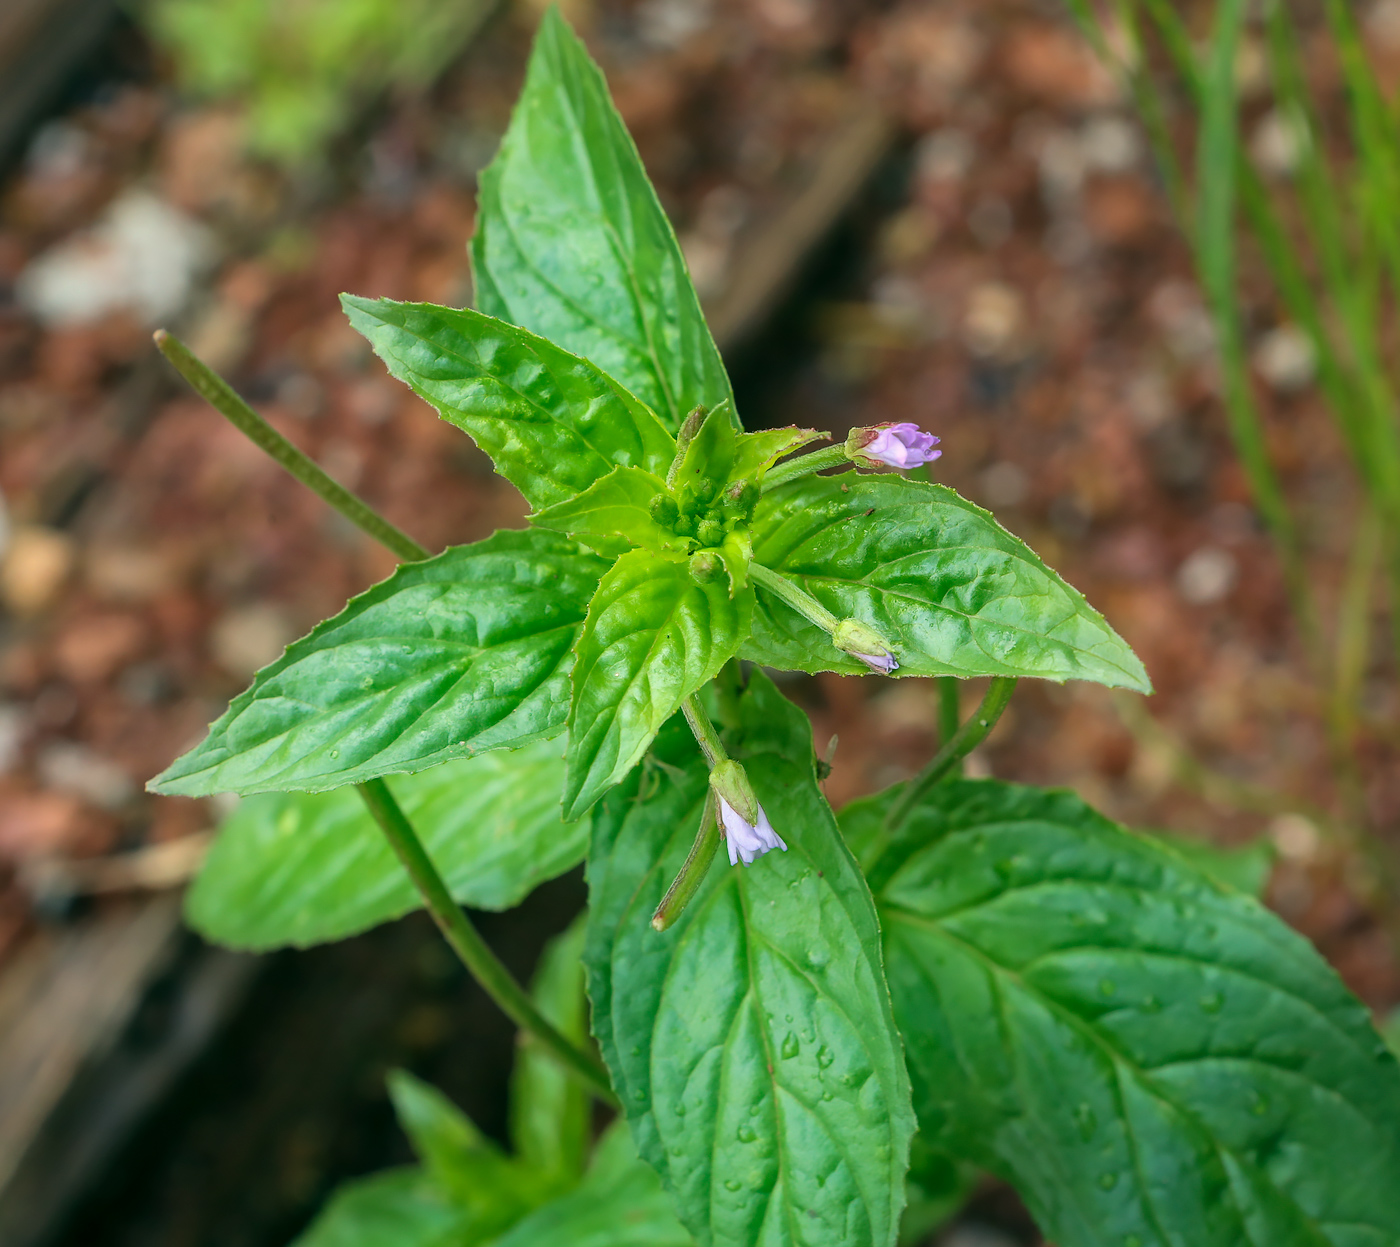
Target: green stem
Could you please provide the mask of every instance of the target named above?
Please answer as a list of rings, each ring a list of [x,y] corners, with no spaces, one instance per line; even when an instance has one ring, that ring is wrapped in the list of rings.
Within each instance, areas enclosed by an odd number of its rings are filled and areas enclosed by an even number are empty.
[[[960,719],[959,678],[951,676],[937,677],[938,705],[938,730],[940,746],[945,745],[952,740],[958,730]]]
[[[384,780],[377,778],[355,785],[419,892],[432,918],[470,973],[510,1019],[534,1038],[597,1097],[614,1108],[618,1106],[605,1069],[562,1034],[538,1010],[530,998],[482,938],[455,900]]]
[[[722,743],[697,694],[691,694],[682,701],[682,711],[705,757],[708,766],[711,770],[729,758]]]
[[[814,598],[785,577],[757,563],[751,563],[749,567],[750,576],[757,583],[772,592],[798,612],[830,634],[834,633],[841,622]]]
[[[711,790],[706,800],[699,829],[689,855],[655,911],[652,920],[652,927],[659,932],[667,930],[678,918],[681,912],[698,891],[710,869],[720,841],[715,795]]]
[[[902,823],[932,789],[979,744],[985,739],[1000,717],[1011,697],[1017,682],[1016,677],[994,677],[978,709],[944,744],[922,771],[909,782],[888,813],[885,822],[886,829],[893,829]]]
[[[188,350],[184,344],[164,330],[158,330],[154,336],[157,347],[194,390],[261,449],[353,523],[404,561],[416,561],[428,558],[429,552],[339,484],[243,401],[224,380]]]
[[[768,470],[763,478],[762,494],[790,481],[832,467],[849,466],[850,460],[843,443],[804,454]]]

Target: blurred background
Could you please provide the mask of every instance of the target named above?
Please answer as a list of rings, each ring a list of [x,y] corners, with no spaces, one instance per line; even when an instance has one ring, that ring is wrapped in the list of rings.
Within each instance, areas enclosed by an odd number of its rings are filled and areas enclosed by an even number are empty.
[[[418,918],[334,947],[255,959],[207,948],[179,927],[179,896],[226,806],[144,795],[143,788],[286,643],[390,571],[393,562],[191,396],[151,347],[150,330],[170,327],[332,474],[433,550],[523,523],[525,504],[474,445],[388,376],[338,310],[338,292],[468,304],[475,182],[504,131],[542,4],[514,0],[7,0],[0,14],[0,1239],[10,1247],[282,1247],[341,1178],[408,1158],[383,1092],[386,1068],[412,1067],[500,1133],[512,1034]],[[1194,159],[1203,87],[1190,68],[1217,6],[1126,2],[1112,19],[1060,0],[575,0],[562,6],[599,61],[680,237],[751,427],[914,421],[943,438],[934,476],[995,513],[1094,603],[1138,651],[1158,688],[1152,699],[1027,680],[969,772],[1072,788],[1127,825],[1250,850],[1274,910],[1312,939],[1383,1022],[1400,1002],[1400,688],[1397,684],[1400,476],[1387,476],[1396,424],[1386,364],[1400,251],[1382,219],[1400,179],[1390,100],[1400,76],[1400,0],[1334,5],[1255,6],[1228,78],[1239,99],[1237,218],[1205,219],[1199,191],[1223,171]],[[913,773],[935,747],[938,699],[931,683],[815,677],[784,682],[834,750],[827,792],[834,805]],[[584,900],[577,872],[481,926],[521,976]],[[1011,1193],[989,1183],[957,1222],[921,1240],[956,1247],[1039,1242]]]

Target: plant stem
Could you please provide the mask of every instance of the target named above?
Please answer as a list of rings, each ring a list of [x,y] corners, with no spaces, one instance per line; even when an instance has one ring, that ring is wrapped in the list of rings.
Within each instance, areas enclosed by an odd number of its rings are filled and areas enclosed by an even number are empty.
[[[445,883],[383,779],[377,778],[355,785],[422,897],[429,913],[466,968],[509,1018],[536,1040],[603,1102],[617,1108],[617,1101],[604,1068],[555,1028],[539,1011],[522,988],[481,937],[460,906],[452,898]]]
[[[764,476],[761,492],[766,493],[789,481],[832,467],[849,466],[850,462],[843,443],[804,454],[768,470]]]
[[[885,825],[887,829],[893,829],[903,822],[933,787],[974,748],[984,740],[998,720],[1010,699],[1017,682],[1016,677],[994,677],[978,709],[943,745],[921,772],[910,781],[887,815]]]
[[[951,741],[958,730],[960,717],[959,678],[951,676],[937,677],[938,705],[938,729],[940,746],[945,745]]]
[[[698,891],[710,869],[720,841],[715,795],[711,790],[706,799],[699,828],[690,853],[654,913],[651,923],[655,930],[663,932],[673,925],[685,907]]]
[[[430,553],[338,483],[242,400],[225,381],[200,360],[178,339],[162,329],[153,336],[158,349],[194,389],[202,397],[261,449],[355,525],[403,560],[416,561],[428,558]]]
[[[682,710],[711,770],[728,759],[727,753],[697,694],[691,694],[682,701]]]
[[[830,634],[834,633],[841,622],[814,598],[785,577],[757,563],[751,563],[749,567],[750,576],[757,583],[775,594],[795,610]]]

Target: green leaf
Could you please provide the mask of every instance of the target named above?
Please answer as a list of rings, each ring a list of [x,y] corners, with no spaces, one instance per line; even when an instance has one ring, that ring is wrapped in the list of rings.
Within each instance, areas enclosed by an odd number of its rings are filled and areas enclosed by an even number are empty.
[[[527,328],[594,362],[648,404],[674,433],[689,410],[733,398],[727,376],[706,324],[673,231],[646,176],[635,147],[609,97],[602,74],[557,12],[549,11],[540,24],[523,89],[498,156],[480,178],[477,232],[471,245],[477,304],[484,311]]]
[[[732,404],[726,403],[715,406],[707,413],[700,427],[685,449],[674,484],[677,491],[683,498],[688,494],[707,501],[715,496],[731,478],[738,438],[733,418]]]
[[[520,1047],[512,1075],[510,1106],[510,1132],[516,1153],[538,1171],[564,1182],[576,1180],[582,1175],[590,1138],[591,1104],[587,1089],[562,1069],[557,1060],[526,1038]],[[540,1012],[566,1036],[582,1046],[588,1042],[588,1018],[582,957],[585,927],[582,914],[566,931],[546,946],[530,992]]]
[[[661,552],[684,552],[692,543],[654,520],[649,507],[652,499],[667,492],[664,479],[634,467],[619,467],[574,498],[544,509],[529,518],[534,526],[571,534],[594,548],[607,551],[615,557],[631,547],[642,547]]]
[[[1165,832],[1152,832],[1149,837],[1184,858],[1195,869],[1219,882],[1258,899],[1263,897],[1275,860],[1275,851],[1267,840],[1259,840],[1237,847],[1224,847],[1195,838]],[[1138,835],[1150,835],[1139,830]]]
[[[365,336],[396,378],[406,383],[447,420],[467,432],[534,507],[542,508],[575,496],[617,466],[632,466],[664,474],[676,453],[675,440],[649,408],[592,363],[516,326],[473,311],[342,295],[342,304],[354,327]]]
[[[762,475],[777,459],[789,454],[816,440],[826,440],[828,435],[817,430],[785,427],[741,434],[738,439],[731,468],[731,479],[761,479]]]
[[[582,1184],[568,1194],[538,1209],[497,1242],[496,1247],[691,1247],[693,1241],[676,1219],[655,1172],[638,1159],[625,1126],[615,1122],[601,1141],[592,1168]]]
[[[400,1124],[434,1183],[457,1205],[470,1211],[473,1228],[483,1234],[500,1233],[538,1204],[537,1194],[542,1186],[539,1176],[508,1156],[441,1092],[404,1070],[392,1070],[388,1077],[388,1089]]]
[[[418,894],[354,787],[321,794],[271,794],[244,799],[223,825],[186,899],[187,921],[207,939],[236,948],[263,950],[289,945],[301,947],[343,938],[413,911],[422,904]],[[457,901],[478,909],[501,910],[514,906],[537,885],[571,868],[583,857],[588,824],[560,822],[558,802],[564,771],[558,743],[540,742],[518,751],[498,751],[387,781]]]
[[[293,1247],[473,1247],[484,1238],[474,1231],[470,1212],[453,1204],[431,1179],[418,1168],[391,1169],[341,1186],[309,1228],[295,1240]]]
[[[624,555],[604,577],[593,600],[577,648],[565,793],[566,817],[577,817],[639,762],[659,728],[678,709],[682,700],[710,679],[733,654],[748,631],[753,598],[751,589],[730,597],[727,583],[696,584],[684,563],[637,550]]]
[[[907,1078],[881,970],[878,927],[870,894],[816,784],[808,720],[758,672],[740,703],[741,729],[726,743],[745,766],[760,801],[789,850],[770,853],[748,869],[725,865],[724,853],[674,928],[659,934],[650,925],[651,914],[691,846],[707,789],[706,769],[682,725],[657,741],[658,767],[644,768],[609,796],[596,816],[589,858],[590,918],[586,956],[596,1032],[642,1155],[660,1172],[687,1226],[702,1244],[887,1244],[894,1240],[904,1199],[904,1174],[913,1127]]]
[[[849,806],[841,822],[876,888],[885,932],[886,967],[906,1049],[920,1123],[931,1143],[994,1170],[1015,1182],[1047,1236],[1067,1247],[1240,1247],[1380,1247],[1400,1239],[1400,1068],[1370,1024],[1369,1016],[1310,945],[1252,899],[1195,871],[1179,856],[1112,824],[1067,792],[1048,792],[988,781],[956,781],[937,786],[897,836],[878,828],[891,793]]]
[[[839,618],[854,617],[888,638],[900,664],[898,675],[1036,676],[1057,681],[1075,678],[1148,692],[1151,685],[1137,656],[1079,594],[990,516],[949,489],[890,475],[848,474],[800,478],[763,496],[753,522],[754,559],[790,577]],[[864,665],[835,649],[825,633],[767,591],[759,591],[751,637],[740,653],[761,665],[785,669],[865,673]]]
[[[499,532],[481,543],[450,549],[435,558],[402,567],[288,649],[282,658],[259,672],[251,685],[212,726],[206,739],[150,783],[151,791],[190,796],[282,790],[323,791],[380,775],[425,769],[438,763],[557,734],[565,722],[572,649],[591,597],[607,564],[560,535],[528,530]]]

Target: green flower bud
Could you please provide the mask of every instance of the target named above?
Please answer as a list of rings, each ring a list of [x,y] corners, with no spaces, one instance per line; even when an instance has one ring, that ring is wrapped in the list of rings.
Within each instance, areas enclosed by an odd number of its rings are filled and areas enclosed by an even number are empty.
[[[674,498],[667,494],[658,494],[651,499],[649,506],[649,510],[652,517],[659,525],[665,528],[673,528],[679,516],[679,510]]]
[[[725,573],[724,561],[713,553],[702,551],[692,555],[689,561],[689,574],[699,584],[709,584],[718,581]]]
[[[840,622],[832,633],[832,644],[862,661],[874,673],[889,674],[899,665],[889,645],[879,633],[867,625],[855,619],[847,619]]]
[[[682,536],[694,536],[696,532],[696,518],[690,514],[681,513],[672,525],[673,531]]]
[[[759,822],[759,804],[743,766],[731,759],[724,759],[710,772],[709,783],[716,794],[744,819],[746,823],[753,825]]]
[[[760,487],[753,480],[740,480],[732,483],[724,492],[725,501],[741,514],[750,515],[756,505],[760,495]]]
[[[699,523],[696,530],[696,538],[704,546],[710,547],[719,545],[723,542],[725,534],[723,524],[713,519],[708,514]]]

